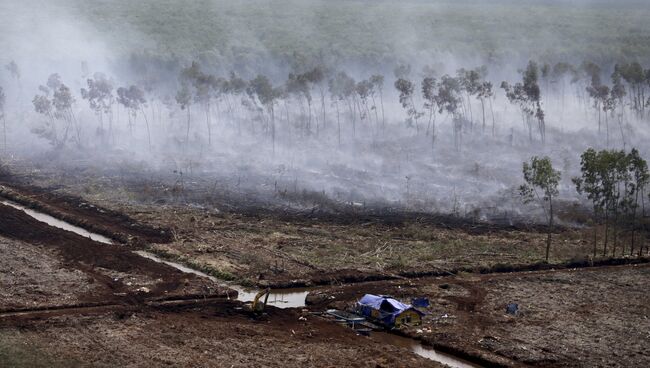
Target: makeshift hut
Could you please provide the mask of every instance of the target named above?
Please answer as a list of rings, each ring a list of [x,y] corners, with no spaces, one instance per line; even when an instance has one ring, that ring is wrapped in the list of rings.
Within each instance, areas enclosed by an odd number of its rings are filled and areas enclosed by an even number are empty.
[[[395,299],[388,296],[366,294],[358,301],[356,307],[357,313],[369,319],[371,319],[388,327],[400,327],[403,325],[419,325],[424,314],[410,305],[402,303]]]

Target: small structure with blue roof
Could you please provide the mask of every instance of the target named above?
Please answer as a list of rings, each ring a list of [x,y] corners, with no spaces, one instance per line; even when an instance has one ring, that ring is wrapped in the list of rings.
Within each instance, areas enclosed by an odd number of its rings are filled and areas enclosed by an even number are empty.
[[[417,325],[421,324],[423,313],[409,305],[401,302],[389,296],[366,294],[357,302],[356,309],[357,313],[367,318],[371,319],[388,327],[400,327],[404,325]]]

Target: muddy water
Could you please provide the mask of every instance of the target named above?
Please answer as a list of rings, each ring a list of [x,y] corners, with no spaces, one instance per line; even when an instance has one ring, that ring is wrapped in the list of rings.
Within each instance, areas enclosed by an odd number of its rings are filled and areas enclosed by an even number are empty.
[[[412,339],[384,332],[372,332],[371,337],[376,340],[380,341],[381,343],[388,344],[413,351],[416,354],[431,360],[445,364],[453,368],[477,368],[481,366],[475,364],[441,352],[437,351],[432,348],[424,346],[419,341]]]
[[[479,366],[424,346],[419,341],[383,332],[372,332],[372,338],[381,342],[410,350],[419,355],[428,359],[442,363],[454,368],[475,368]],[[0,203],[23,211],[30,216],[51,226],[66,230],[101,243],[109,244],[113,243],[109,238],[96,234],[53,217],[33,210],[7,200],[0,200]],[[203,272],[188,267],[178,263],[164,260],[147,251],[135,251],[134,253],[157,262],[163,263],[184,272],[207,278],[217,283],[228,287],[237,290],[238,294],[237,300],[244,302],[249,302],[254,300],[258,290],[245,288],[239,285],[224,282]],[[272,290],[268,298],[268,304],[281,308],[299,308],[305,306],[305,299],[307,295],[314,288],[293,288],[295,289]]]
[[[228,283],[214,277],[203,272],[190,268],[178,263],[164,260],[151,253],[144,251],[135,251],[139,255],[157,262],[164,263],[181,271],[194,274],[203,277],[207,278],[217,283],[235,290],[238,292],[237,300],[244,302],[252,302],[259,291],[260,290],[246,288],[232,283]],[[313,289],[305,288],[297,288],[293,289],[288,289],[272,290],[268,298],[267,304],[280,308],[297,308],[305,306],[305,301],[307,294]]]

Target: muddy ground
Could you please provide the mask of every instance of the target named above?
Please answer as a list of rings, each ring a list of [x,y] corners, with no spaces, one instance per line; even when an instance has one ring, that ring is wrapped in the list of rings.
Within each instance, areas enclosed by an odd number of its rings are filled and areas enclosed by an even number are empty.
[[[598,267],[594,268],[484,275],[463,274],[456,276],[375,282],[331,288],[312,293],[308,299],[317,308],[353,309],[354,301],[365,293],[389,294],[409,303],[414,297],[427,297],[431,303],[422,326],[408,328],[402,332],[441,349],[481,358],[506,366],[528,365],[542,367],[645,367],[650,365],[648,342],[650,338],[650,295],[647,290],[650,273],[650,264]],[[516,303],[520,308],[515,316],[505,312],[508,303]]]
[[[225,297],[235,293],[210,281],[149,260],[132,253],[138,244],[113,245],[98,243],[70,232],[51,227],[32,218],[19,210],[0,204],[0,297],[0,367],[146,367],[157,366],[248,367],[252,366],[291,367],[315,366],[320,367],[350,366],[355,367],[437,367],[441,366],[406,349],[386,346],[369,338],[359,337],[351,330],[301,311],[282,310],[269,307],[263,316],[254,316],[240,303]],[[121,233],[129,234],[130,228],[119,228]]]
[[[53,317],[46,320],[22,322],[19,326],[0,326],[0,361],[12,366],[29,367],[91,367],[157,367],[161,366],[180,367],[391,367],[442,367],[435,363],[405,350],[379,344],[370,338],[356,336],[353,331],[314,317],[287,310],[269,309],[267,316],[254,318],[234,302],[224,302],[198,308],[180,309],[152,309],[128,312]]]

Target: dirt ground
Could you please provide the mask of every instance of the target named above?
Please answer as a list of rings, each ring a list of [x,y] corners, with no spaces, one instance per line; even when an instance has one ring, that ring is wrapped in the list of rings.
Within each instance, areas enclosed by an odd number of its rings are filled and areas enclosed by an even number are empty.
[[[80,270],[67,268],[52,249],[39,245],[22,242],[0,237],[0,279],[2,283],[0,290],[0,310],[42,307],[49,305],[71,305],[80,304],[83,300],[85,295],[102,292],[100,283],[95,283],[92,277]]]
[[[442,367],[433,362],[401,349],[376,343],[372,339],[358,336],[353,331],[314,317],[287,310],[270,310],[267,316],[255,319],[231,301],[206,307],[183,310],[147,310],[136,313],[107,313],[96,315],[56,317],[43,321],[31,321],[20,326],[0,326],[0,361],[16,367],[49,366],[74,367],[150,367],[154,366],[187,367],[193,366],[212,367]]]
[[[18,309],[100,303],[137,303],[143,300],[198,296],[225,297],[229,290],[209,280],[183,273],[171,267],[148,260],[133,253],[125,246],[98,243],[73,233],[55,228],[36,220],[19,210],[0,204],[0,247],[6,251],[0,259],[1,291],[4,297],[0,303],[3,312]]]
[[[647,282],[650,278],[650,264],[615,266],[581,269],[485,275],[462,274],[458,276],[375,282],[337,287],[313,293],[308,299],[319,307],[352,308],[354,301],[365,293],[388,294],[407,302],[416,297],[427,297],[431,302],[422,326],[409,328],[404,333],[441,349],[482,358],[493,363],[505,366],[572,367],[644,367],[650,365],[650,354],[647,343],[650,336],[650,295],[647,291]],[[506,306],[511,302],[520,306],[516,315],[506,314]]]
[[[239,209],[223,210],[213,204],[205,207],[180,203],[134,200],[141,187],[107,176],[87,191],[84,179],[64,180],[55,187],[43,175],[29,181],[0,177],[2,196],[115,239],[120,244],[102,245],[74,234],[51,228],[10,207],[0,205],[0,249],[8,255],[0,258],[0,363],[11,366],[219,366],[436,366],[408,351],[356,336],[353,332],[300,311],[270,309],[269,315],[260,320],[251,317],[238,302],[224,301],[227,291],[211,282],[138,256],[132,250],[146,249],[223,278],[251,284],[278,286],[351,283],[317,289],[309,297],[311,312],[330,307],[348,309],[364,293],[389,294],[408,302],[412,297],[427,296],[432,302],[422,325],[400,331],[438,349],[490,366],[589,367],[650,365],[650,356],[644,344],[650,336],[650,300],[646,290],[650,264],[506,273],[492,273],[553,267],[539,263],[544,251],[545,233],[536,227],[489,224],[443,217],[395,215],[384,216]],[[609,260],[591,258],[590,229],[558,229],[550,262],[563,269],[572,264],[588,265]],[[507,303],[519,303],[518,315],[504,313]],[[183,306],[150,302],[181,299]],[[146,195],[152,199],[158,197],[154,189]],[[203,303],[195,303],[192,298],[204,298]]]
[[[406,349],[384,345],[372,339],[358,336],[351,330],[314,316],[306,312],[268,308],[265,316],[255,317],[240,303],[226,298],[227,289],[207,280],[146,259],[134,254],[135,244],[117,245],[101,244],[75,234],[48,226],[11,207],[0,205],[0,295],[0,367],[140,367],[163,366],[243,367],[258,366],[281,367],[334,367],[339,366],[362,367],[442,367]],[[130,233],[127,227],[118,229],[125,234]]]

